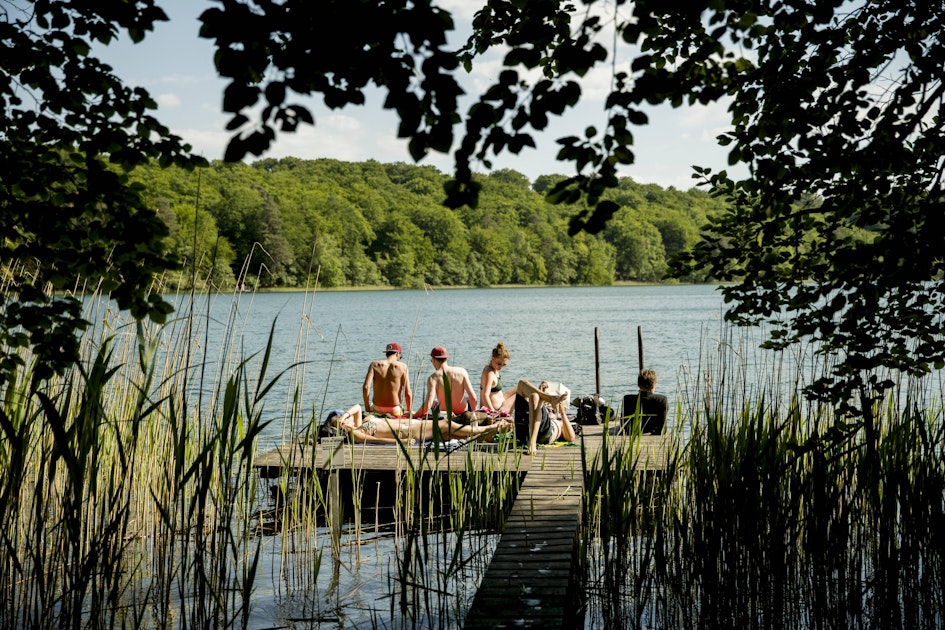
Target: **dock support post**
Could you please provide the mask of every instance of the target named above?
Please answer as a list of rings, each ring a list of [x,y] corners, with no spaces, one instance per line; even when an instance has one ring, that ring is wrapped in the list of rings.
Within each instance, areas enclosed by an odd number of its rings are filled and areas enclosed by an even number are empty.
[[[643,339],[642,326],[638,326],[637,332],[638,342],[638,353],[639,371],[642,371],[644,368],[644,360]]]
[[[328,520],[333,556],[339,559],[341,547],[341,535],[343,520],[343,503],[341,499],[340,479],[339,470],[340,466],[338,462],[343,463],[344,457],[341,451],[344,447],[344,442],[328,445],[329,450],[326,465],[328,471],[327,488],[328,510]]]
[[[597,327],[595,327],[594,332],[595,356],[595,367],[596,387],[595,392],[597,401],[599,401],[601,392],[600,377],[600,359],[599,336],[599,331]]]

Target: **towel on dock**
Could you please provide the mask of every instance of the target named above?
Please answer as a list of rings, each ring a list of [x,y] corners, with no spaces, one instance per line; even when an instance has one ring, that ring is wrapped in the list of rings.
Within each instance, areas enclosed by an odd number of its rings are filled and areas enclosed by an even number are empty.
[[[450,439],[450,440],[441,442],[431,441],[425,442],[424,446],[428,451],[432,451],[436,450],[447,453],[462,449],[463,447],[467,446],[468,442],[467,440]]]

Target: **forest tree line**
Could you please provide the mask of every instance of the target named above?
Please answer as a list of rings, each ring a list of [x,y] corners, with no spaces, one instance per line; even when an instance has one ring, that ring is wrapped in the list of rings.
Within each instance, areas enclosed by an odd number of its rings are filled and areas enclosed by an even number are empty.
[[[156,166],[139,168],[135,175],[147,189],[145,195],[170,228],[173,249],[184,262],[184,269],[165,279],[169,287],[226,290],[234,288],[388,286],[406,288],[429,286],[558,285],[607,285],[619,281],[657,282],[664,278],[669,258],[695,244],[708,216],[722,208],[722,202],[695,188],[684,192],[622,178],[619,187],[608,194],[620,207],[601,233],[568,235],[568,220],[581,208],[548,203],[543,196],[563,175],[546,175],[532,182],[513,169],[477,176],[482,188],[477,207],[452,210],[442,206],[447,175],[430,166],[285,158],[263,159],[250,164],[217,162],[196,171]]]

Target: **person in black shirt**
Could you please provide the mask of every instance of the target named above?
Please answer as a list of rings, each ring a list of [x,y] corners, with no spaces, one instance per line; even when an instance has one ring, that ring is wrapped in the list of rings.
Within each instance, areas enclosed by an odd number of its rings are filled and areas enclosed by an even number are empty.
[[[644,434],[661,434],[664,428],[668,411],[668,401],[667,396],[655,393],[657,378],[656,372],[651,369],[645,369],[640,371],[638,378],[639,393],[625,396],[623,402],[622,421],[622,430],[626,433],[633,431],[637,425],[637,420],[639,417],[639,430]]]

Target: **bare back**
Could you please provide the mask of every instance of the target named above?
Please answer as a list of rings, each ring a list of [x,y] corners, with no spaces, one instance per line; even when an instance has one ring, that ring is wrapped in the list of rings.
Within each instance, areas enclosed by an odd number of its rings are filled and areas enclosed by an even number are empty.
[[[407,388],[408,378],[407,365],[399,361],[377,360],[371,363],[365,380],[365,390],[373,386],[373,403],[378,406],[389,407],[402,406],[401,394]]]
[[[451,406],[452,413],[459,414],[467,411],[467,400],[470,408],[475,408],[477,399],[467,372],[464,368],[443,365],[441,369],[435,372],[429,377],[427,385],[429,392],[433,387],[436,392],[436,396],[440,403],[441,408],[445,410],[446,397],[443,382],[443,373],[450,382]]]

